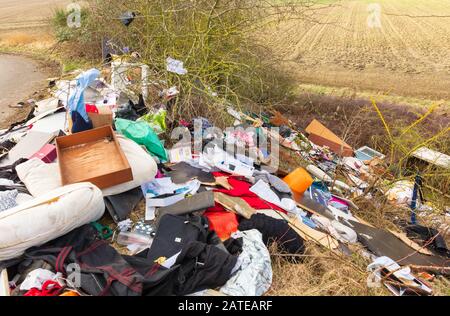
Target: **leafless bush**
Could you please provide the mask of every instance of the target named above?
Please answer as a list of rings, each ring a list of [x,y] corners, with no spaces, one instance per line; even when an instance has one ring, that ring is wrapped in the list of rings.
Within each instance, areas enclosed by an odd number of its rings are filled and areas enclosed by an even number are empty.
[[[221,115],[224,104],[229,102],[242,109],[246,109],[249,104],[267,105],[277,100],[284,99],[289,95],[292,82],[287,74],[280,71],[277,66],[279,62],[272,53],[271,43],[261,41],[260,32],[268,25],[275,24],[288,19],[313,19],[313,12],[327,5],[317,5],[318,1],[310,0],[281,1],[273,0],[170,0],[87,0],[88,5],[84,10],[82,29],[76,32],[81,35],[69,39],[72,54],[92,56],[92,52],[99,52],[98,45],[108,39],[118,53],[128,55],[132,52],[139,52],[140,60],[151,67],[151,81],[165,88],[177,86],[181,92],[172,112],[174,120],[181,117],[187,118],[205,113],[214,118],[218,125],[224,119]],[[166,61],[168,57],[183,60],[188,71],[187,75],[177,75],[166,71]],[[126,12],[135,13],[135,18],[128,27],[122,23],[121,16]],[[155,98],[150,103],[158,102]]]

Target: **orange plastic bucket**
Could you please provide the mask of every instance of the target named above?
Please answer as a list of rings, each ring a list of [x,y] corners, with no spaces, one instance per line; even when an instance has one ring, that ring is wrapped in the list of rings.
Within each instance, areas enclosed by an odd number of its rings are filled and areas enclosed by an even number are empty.
[[[313,181],[313,179],[309,173],[303,168],[297,168],[297,169],[288,175],[282,180],[286,183],[287,183],[293,192],[295,196],[300,196],[312,185]]]

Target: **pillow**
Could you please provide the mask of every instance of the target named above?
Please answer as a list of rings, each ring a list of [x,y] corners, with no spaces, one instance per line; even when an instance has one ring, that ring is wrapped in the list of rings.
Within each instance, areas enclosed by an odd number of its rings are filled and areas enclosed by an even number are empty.
[[[41,160],[37,158],[33,158],[24,163],[21,164],[16,167],[16,171],[20,179],[25,185],[32,196],[37,197],[45,194],[53,190],[62,186],[60,176],[59,167],[57,163],[53,163],[47,164]]]

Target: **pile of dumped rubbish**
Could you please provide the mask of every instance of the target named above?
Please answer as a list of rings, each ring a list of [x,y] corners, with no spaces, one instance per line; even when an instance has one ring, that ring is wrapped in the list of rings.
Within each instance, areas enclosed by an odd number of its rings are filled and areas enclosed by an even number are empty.
[[[169,134],[166,105],[147,107],[144,101],[149,83],[142,84],[143,89],[140,95],[130,90],[126,78],[113,75],[109,84],[97,69],[77,73],[73,80],[50,80],[51,97],[37,102],[27,118],[0,132],[1,151],[0,172],[0,294],[24,296],[173,295],[201,295],[260,296],[268,291],[272,283],[271,249],[292,257],[299,265],[307,243],[316,243],[325,251],[344,256],[352,256],[351,245],[360,244],[371,263],[366,270],[396,295],[433,295],[432,279],[436,275],[449,276],[449,255],[441,225],[441,230],[420,225],[418,217],[430,207],[420,199],[420,177],[413,183],[404,180],[386,188],[372,183],[386,172],[384,155],[368,147],[355,150],[315,119],[304,132],[298,131],[280,112],[265,115],[243,112],[229,106],[224,109],[234,121],[234,131],[218,132],[207,118],[176,122],[185,137],[169,149],[162,134]],[[380,229],[354,215],[358,207],[352,200],[357,197],[368,199],[380,194],[412,216],[411,221],[397,221],[398,232]],[[288,150],[307,162],[304,167],[294,165],[290,174],[277,167],[277,157],[267,147],[278,143],[280,151]],[[160,92],[165,104],[180,94],[176,86]],[[220,143],[246,149],[238,154],[223,149]],[[448,156],[438,155],[442,168],[448,168]],[[430,152],[422,148],[420,157]],[[143,79],[148,75],[142,66]]]

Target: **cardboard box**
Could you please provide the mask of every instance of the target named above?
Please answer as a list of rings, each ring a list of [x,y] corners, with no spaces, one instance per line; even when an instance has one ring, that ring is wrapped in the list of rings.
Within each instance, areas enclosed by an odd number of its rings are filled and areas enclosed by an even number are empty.
[[[309,135],[308,139],[315,144],[321,146],[325,146],[329,147],[331,151],[343,157],[353,157],[353,149],[344,145],[340,143],[334,142],[324,137],[314,134],[309,134]]]
[[[314,119],[311,123],[306,129],[306,131],[309,135],[308,139],[315,144],[321,146],[326,146],[330,148],[330,150],[339,155],[346,157],[353,156],[353,150],[351,146],[346,143],[340,138],[327,128],[318,121]]]
[[[106,106],[102,106],[104,107],[97,107],[98,109],[98,113],[88,112],[88,116],[92,122],[94,128],[100,128],[98,127],[108,126],[112,125],[113,121],[113,114],[110,108]]]
[[[131,168],[126,157],[123,152],[111,126],[105,126],[100,128],[78,133],[72,135],[60,137],[56,139],[57,151],[62,184],[64,185],[82,182],[90,182],[102,189],[134,180],[133,179]]]
[[[57,151],[56,146],[55,146],[51,144],[46,144],[48,145],[43,146],[37,153],[30,157],[30,159],[35,158],[37,158],[41,160],[46,163],[52,163],[57,157]]]

